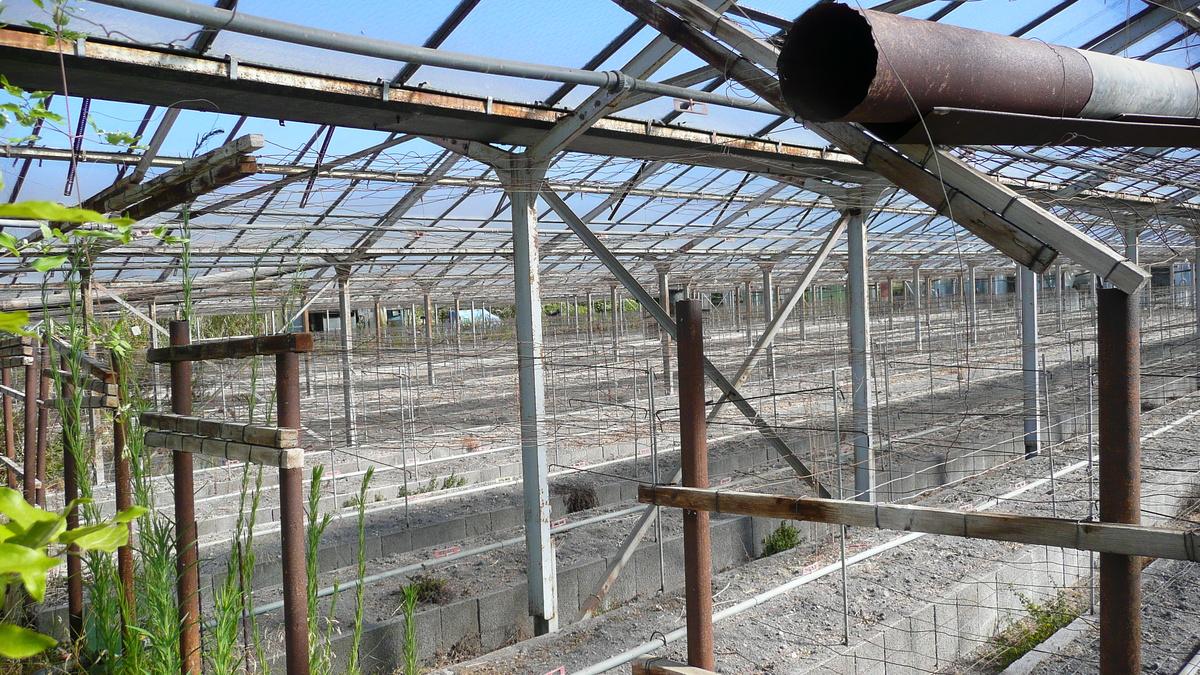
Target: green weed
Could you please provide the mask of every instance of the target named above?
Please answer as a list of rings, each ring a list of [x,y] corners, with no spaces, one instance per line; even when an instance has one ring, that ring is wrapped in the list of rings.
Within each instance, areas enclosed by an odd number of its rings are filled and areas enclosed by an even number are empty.
[[[763,556],[769,556],[795,548],[800,542],[798,529],[785,521],[771,534],[766,537],[763,541],[764,549]]]

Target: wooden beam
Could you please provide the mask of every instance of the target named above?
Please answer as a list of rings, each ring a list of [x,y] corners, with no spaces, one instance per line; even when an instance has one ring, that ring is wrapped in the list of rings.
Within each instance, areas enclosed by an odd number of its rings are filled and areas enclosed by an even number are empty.
[[[662,658],[636,659],[632,664],[632,675],[717,675],[711,671]]]
[[[190,435],[196,435],[279,449],[287,449],[299,447],[299,430],[295,429],[212,420],[163,412],[142,412],[139,418],[142,426],[161,431],[166,431]]]
[[[155,447],[196,454],[202,454],[213,457],[283,468],[302,468],[304,451],[300,448],[280,449],[203,436],[151,430],[145,433],[145,444],[149,447]]]
[[[154,348],[147,351],[147,362],[152,363],[164,363],[239,358],[287,353],[304,353],[313,351],[313,337],[311,333],[288,333],[282,334],[203,341],[181,346]]]
[[[1196,533],[1140,526],[1013,514],[1002,514],[924,507],[719,491],[668,486],[639,485],[639,502],[662,506],[723,513],[799,520],[868,528],[924,533],[1053,546],[1106,553],[1195,561],[1200,560]]]
[[[264,137],[259,134],[247,134],[231,141],[209,152],[189,160],[141,184],[130,182],[126,179],[118,182],[85,201],[85,207],[104,213],[123,212],[142,201],[155,198],[167,191],[187,185],[197,178],[221,167],[243,165],[247,154],[265,147]]]

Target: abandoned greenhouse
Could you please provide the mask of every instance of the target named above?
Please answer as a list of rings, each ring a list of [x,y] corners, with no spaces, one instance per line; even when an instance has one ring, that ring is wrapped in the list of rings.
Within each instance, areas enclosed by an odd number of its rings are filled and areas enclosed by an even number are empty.
[[[809,0],[441,0],[335,3],[299,0],[0,0],[0,427],[0,673],[396,675],[802,674],[1200,674],[1200,74],[1200,0],[872,0],[870,5]]]

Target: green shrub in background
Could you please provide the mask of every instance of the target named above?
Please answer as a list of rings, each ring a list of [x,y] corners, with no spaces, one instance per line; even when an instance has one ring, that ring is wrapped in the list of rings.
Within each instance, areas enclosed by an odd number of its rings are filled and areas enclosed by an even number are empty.
[[[799,545],[799,534],[798,529],[785,521],[770,535],[763,539],[764,551],[763,556],[768,556],[794,548]]]

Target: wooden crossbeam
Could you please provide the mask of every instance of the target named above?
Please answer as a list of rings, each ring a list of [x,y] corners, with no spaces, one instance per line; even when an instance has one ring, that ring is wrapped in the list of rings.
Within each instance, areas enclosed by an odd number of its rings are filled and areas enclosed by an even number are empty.
[[[313,351],[313,337],[311,333],[288,333],[282,334],[195,342],[188,345],[154,348],[147,351],[147,359],[148,363],[164,363],[239,358],[286,353],[304,353]]]
[[[304,464],[304,451],[300,448],[281,449],[244,443],[216,438],[165,431],[156,431],[152,430],[145,433],[145,444],[149,447],[165,448],[171,450],[270,466],[287,469],[302,468]]]
[[[1116,554],[1195,561],[1200,560],[1196,532],[1111,523],[1088,522],[1049,517],[990,513],[901,505],[717,491],[669,486],[639,485],[639,502],[662,506],[714,512],[808,521],[850,526],[1044,545]]]
[[[116,383],[115,374],[109,369],[107,365],[84,352],[80,351],[73,354],[71,345],[57,337],[50,337],[58,356],[66,358],[67,354],[79,359],[80,364],[88,373],[92,377],[107,383]]]
[[[18,368],[23,367],[32,363],[32,356],[12,356],[10,357],[0,357],[0,368]]]
[[[0,464],[2,464],[5,469],[12,472],[19,479],[24,479],[24,471],[22,466],[13,460],[6,456],[0,454]]]
[[[119,181],[86,201],[85,206],[103,213],[130,211],[130,207],[149,200],[158,200],[167,195],[186,187],[196,179],[222,167],[232,167],[245,169],[246,155],[265,146],[264,136],[258,134],[247,134],[231,141],[209,152],[189,160],[143,183],[136,183],[127,178]],[[252,174],[258,169],[254,168],[242,175]],[[140,207],[138,211],[148,210]]]
[[[113,395],[85,395],[80,397],[80,407],[83,409],[98,409],[102,408],[115,409],[119,407],[119,401],[117,396]],[[46,407],[58,409],[61,399],[46,399],[40,403]]]
[[[50,369],[42,369],[43,376],[53,378],[57,376],[67,383],[104,396],[117,396],[119,385],[114,382],[109,383],[93,379],[87,378],[81,383],[76,382],[73,374],[69,371]]]
[[[289,449],[299,447],[299,430],[293,429],[205,419],[171,413],[151,412],[143,412],[139,418],[142,425],[152,429],[189,435],[196,435],[279,449]]]
[[[6,338],[0,339],[0,349],[21,345],[32,345],[33,341],[32,337],[26,336],[11,336]]]

